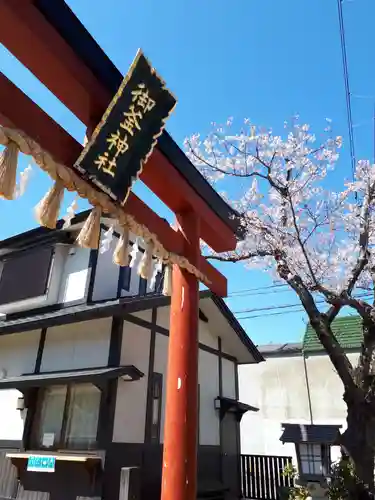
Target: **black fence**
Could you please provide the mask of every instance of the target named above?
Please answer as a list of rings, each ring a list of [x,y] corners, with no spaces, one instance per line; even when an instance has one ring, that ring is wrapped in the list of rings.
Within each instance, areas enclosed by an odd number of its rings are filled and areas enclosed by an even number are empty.
[[[293,479],[286,477],[282,474],[286,465],[292,462],[292,457],[280,456],[250,455],[241,455],[241,480],[242,494],[243,498],[255,500],[277,500],[281,488],[293,486]]]

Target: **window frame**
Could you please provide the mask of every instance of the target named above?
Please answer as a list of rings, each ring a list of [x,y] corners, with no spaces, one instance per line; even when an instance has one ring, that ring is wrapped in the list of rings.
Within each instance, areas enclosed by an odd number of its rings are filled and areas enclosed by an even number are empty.
[[[3,300],[0,296],[0,308],[21,302],[33,300],[37,298],[46,296],[49,291],[53,267],[55,259],[56,249],[55,245],[44,245],[42,246],[34,246],[30,248],[22,249],[8,255],[4,255],[0,260],[0,283],[3,279],[4,269],[9,263],[17,263],[18,260],[27,257],[33,259],[34,254],[40,254],[41,250],[48,254],[48,260],[43,270],[44,275],[43,288],[39,293],[30,293],[25,296],[12,297],[9,299]],[[0,293],[1,295],[3,291],[1,287]],[[8,297],[8,291],[6,291],[7,295]]]
[[[119,275],[118,294],[118,298],[121,298],[123,290],[127,292],[130,292],[131,284],[132,273],[132,269],[128,266],[120,266]]]
[[[306,442],[302,442],[300,443],[295,443],[297,459],[298,463],[299,474],[302,479],[314,481],[320,480],[328,475],[330,468],[331,464],[330,451],[330,445],[322,443]],[[316,446],[320,446],[320,462],[322,470],[318,473],[304,472],[302,466],[302,462],[306,462],[309,464],[309,468],[311,471],[311,465],[317,463],[317,459],[318,455],[313,452],[310,457],[309,453],[301,453],[301,445],[309,447]]]
[[[140,275],[139,280],[138,295],[141,296],[146,296],[147,294],[148,280],[143,278]]]
[[[51,387],[59,385],[58,383],[44,388],[39,388],[37,391],[35,408],[31,420],[31,431],[28,439],[29,443],[27,443],[29,448],[44,451],[56,451],[60,450],[69,451],[90,451],[98,449],[99,441],[100,423],[104,391],[94,383],[87,382],[85,383],[74,382],[67,384],[60,384],[61,387],[66,388],[66,394],[60,433],[60,439],[50,447],[43,446],[40,441],[41,422],[44,398],[47,390]],[[100,395],[98,409],[98,416],[95,441],[88,446],[82,446],[82,444],[76,446],[72,445],[68,446],[68,436],[66,435],[69,417],[69,409],[71,401],[72,389],[75,386],[79,386],[82,385],[91,385],[99,391]]]
[[[150,437],[150,442],[154,444],[160,444],[161,424],[162,407],[163,397],[163,373],[153,372],[151,379],[151,389],[150,387],[151,394],[150,417],[149,429]],[[153,420],[154,410],[154,402],[156,399],[158,402],[158,420],[156,426],[156,434],[154,437],[153,428],[154,424]],[[159,397],[155,398],[155,388],[158,387]]]

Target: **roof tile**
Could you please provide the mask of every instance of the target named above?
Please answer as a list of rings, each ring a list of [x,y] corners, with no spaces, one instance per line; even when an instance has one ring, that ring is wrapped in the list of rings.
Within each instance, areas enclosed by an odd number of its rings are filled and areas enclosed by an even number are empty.
[[[332,329],[340,345],[345,349],[356,349],[360,347],[362,340],[362,319],[358,316],[348,316],[344,317],[340,317],[334,320],[332,324]],[[306,352],[321,351],[323,348],[317,337],[317,335],[309,323],[306,330],[303,341],[303,350]]]

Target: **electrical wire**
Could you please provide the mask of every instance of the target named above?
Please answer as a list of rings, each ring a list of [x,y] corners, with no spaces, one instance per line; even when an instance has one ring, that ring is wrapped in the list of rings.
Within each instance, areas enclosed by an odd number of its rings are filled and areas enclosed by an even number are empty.
[[[345,30],[342,6],[342,0],[337,0],[338,10],[340,37],[341,51],[342,55],[343,73],[345,89],[346,104],[349,138],[351,161],[352,175],[354,180],[355,172],[355,166],[356,162],[355,149],[352,116],[351,101],[351,97],[349,81],[349,76],[346,47]]]
[[[288,304],[274,305],[263,307],[239,310],[240,311],[234,311],[233,314],[238,315],[249,313],[265,311],[273,311],[281,309],[293,309],[297,307],[301,307],[301,303],[291,303],[293,304]],[[360,299],[364,299],[373,295],[370,293],[361,293],[353,298]],[[325,299],[319,299],[314,302],[318,305],[326,303]],[[243,319],[242,317],[238,319]]]

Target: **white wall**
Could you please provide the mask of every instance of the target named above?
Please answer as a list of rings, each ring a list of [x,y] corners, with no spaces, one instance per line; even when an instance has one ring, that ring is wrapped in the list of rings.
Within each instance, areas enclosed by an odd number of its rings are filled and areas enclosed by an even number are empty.
[[[88,286],[90,274],[89,264],[90,254],[90,250],[88,249],[77,247],[72,247],[67,253],[61,279],[58,301],[60,303],[67,303],[75,301],[83,301],[87,295]]]
[[[109,318],[94,320],[48,328],[43,353],[41,367],[41,372],[46,371],[66,370],[80,368],[107,366],[108,358],[112,319]]]
[[[99,252],[98,256],[93,293],[93,300],[101,300],[112,299],[117,297],[120,267],[113,263],[113,253],[119,239],[114,235],[110,248],[106,252],[102,253]],[[143,255],[139,252],[136,265],[131,270],[130,284],[129,291],[125,290],[121,290],[121,296],[124,297],[134,295],[138,295],[139,291],[140,278],[137,272],[138,264]],[[130,237],[130,241],[134,242],[136,238],[131,233]],[[147,289],[148,293],[152,291],[148,285]],[[103,240],[104,231],[101,231],[101,237]]]
[[[209,353],[200,349],[199,354],[200,413],[199,419],[200,431],[200,445],[219,445],[220,441],[218,412],[214,407],[214,400],[219,394],[219,382],[218,357],[214,354]],[[163,442],[164,436],[165,410],[168,355],[168,337],[157,332],[155,342],[154,372],[163,374],[163,386],[162,401],[161,424],[161,442]]]
[[[222,382],[223,396],[228,398],[235,399],[236,398],[235,383],[235,364],[234,362],[224,358],[222,358]]]
[[[40,337],[40,331],[31,331],[22,333],[0,336],[0,371],[5,370],[4,374],[8,377],[19,376],[23,374],[34,372]],[[18,390],[0,390],[0,439],[5,440],[21,440],[23,432],[24,420],[26,412],[21,412],[16,409],[17,399],[23,395]]]
[[[247,454],[292,455],[295,459],[295,448],[293,444],[282,444],[279,439],[282,432],[281,423],[311,423],[309,408],[308,392],[302,354],[277,357],[268,357],[266,362],[255,365],[245,365],[239,367],[239,384],[240,400],[260,408],[258,413],[249,412],[244,415],[241,422],[241,452]],[[309,355],[306,359],[306,367],[311,401],[312,423],[319,425],[341,425],[341,433],[346,429],[346,407],[342,398],[343,392],[343,386],[327,355],[323,353]],[[336,460],[340,454],[339,447],[333,447],[331,451],[331,460]],[[349,360],[355,365],[358,359],[358,353],[348,353]]]
[[[125,381],[119,380],[118,387],[114,426],[113,437],[113,442],[144,443],[146,411],[148,371],[150,346],[150,330],[146,329],[125,321],[123,329],[123,335],[121,355],[121,365],[133,365],[143,372],[144,376],[139,381]]]
[[[218,337],[210,330],[208,325],[204,321],[199,321],[199,343],[203,344],[218,350]],[[158,308],[157,320],[157,324],[165,329],[169,330],[170,320],[170,306]]]
[[[246,412],[241,421],[241,452],[245,454],[284,455],[295,455],[295,448],[293,444],[282,444],[280,438],[282,431],[281,423],[310,423],[308,397],[304,375],[303,358],[299,356],[287,356],[289,357],[269,358],[265,362],[253,365],[244,365],[239,367],[239,400],[259,408],[259,412]]]
[[[163,376],[162,406],[161,416],[161,420],[160,441],[163,442],[164,440],[164,432],[165,414],[166,392],[167,374],[168,352],[168,345],[169,337],[156,332],[155,345],[154,368],[154,372],[161,373]],[[159,308],[158,310],[158,319],[159,317]]]
[[[219,382],[218,357],[214,354],[199,349],[199,373],[200,395],[200,445],[220,445],[220,439],[219,413],[215,408],[214,400],[219,396]]]
[[[111,243],[109,250],[103,253],[98,252],[98,256],[95,274],[95,280],[93,290],[93,300],[106,300],[113,299],[117,297],[119,274],[120,267],[113,263],[113,255],[117,242],[117,238],[114,237]],[[101,233],[101,238],[103,238],[103,230]]]
[[[219,395],[219,379],[218,356],[200,349],[199,350],[199,358],[200,410],[200,445],[219,445],[220,441],[219,422],[219,416],[217,411],[214,406],[214,401]],[[157,332],[156,336],[155,359],[155,371],[163,374],[163,390],[161,432],[161,442],[163,440],[165,409],[166,383],[168,355],[168,337]],[[225,396],[235,398],[235,378],[234,363],[223,358],[223,377],[225,377],[225,382],[223,379],[223,393],[225,385]],[[203,322],[199,321],[199,342],[214,348],[218,349],[218,339],[209,330],[208,326]],[[158,308],[157,319],[158,325],[169,330],[169,307]]]

